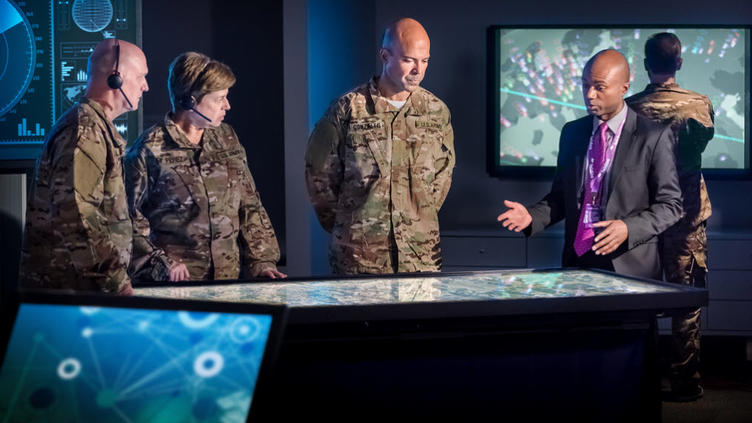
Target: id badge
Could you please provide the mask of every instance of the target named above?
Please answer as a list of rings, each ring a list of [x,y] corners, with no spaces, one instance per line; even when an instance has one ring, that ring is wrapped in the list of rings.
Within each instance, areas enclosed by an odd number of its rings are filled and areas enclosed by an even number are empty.
[[[590,204],[586,204],[585,206],[583,222],[587,228],[593,228],[593,224],[599,222],[601,219],[601,208]]]

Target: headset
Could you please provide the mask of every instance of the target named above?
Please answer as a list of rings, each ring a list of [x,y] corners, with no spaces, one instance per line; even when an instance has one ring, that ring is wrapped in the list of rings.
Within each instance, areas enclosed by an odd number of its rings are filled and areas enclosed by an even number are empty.
[[[193,111],[194,112],[209,122],[213,121],[205,115],[200,112],[195,108],[197,104],[196,98],[191,94],[194,90],[196,85],[200,79],[206,69],[211,62],[210,58],[204,65],[196,78],[185,95],[184,95],[178,99],[178,103],[181,108],[185,110]]]
[[[115,69],[112,74],[109,75],[107,79],[107,84],[111,89],[115,89],[119,90],[125,99],[128,104],[130,109],[133,110],[133,106],[131,102],[127,96],[122,89],[123,80],[119,72],[120,45],[118,38],[115,41],[115,50],[116,60]]]

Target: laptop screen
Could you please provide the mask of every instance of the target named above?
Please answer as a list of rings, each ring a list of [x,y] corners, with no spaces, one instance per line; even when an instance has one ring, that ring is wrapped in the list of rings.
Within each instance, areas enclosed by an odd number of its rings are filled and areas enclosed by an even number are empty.
[[[82,422],[105,421],[140,422],[245,422],[248,416],[273,325],[273,315],[246,313],[147,308],[129,308],[95,305],[47,304],[23,302],[19,305],[0,373],[0,414],[8,421],[71,421]]]

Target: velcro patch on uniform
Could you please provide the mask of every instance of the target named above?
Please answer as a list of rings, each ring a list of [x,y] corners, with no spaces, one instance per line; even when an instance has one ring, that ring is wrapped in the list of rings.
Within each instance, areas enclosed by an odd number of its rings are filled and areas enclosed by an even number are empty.
[[[219,152],[214,154],[213,157],[218,160],[226,160],[244,155],[246,153],[242,150],[237,149],[239,150],[225,151]]]
[[[419,121],[419,120],[415,122],[416,129],[417,128],[429,128],[441,130],[442,128],[442,124],[437,122],[429,121]]]
[[[353,132],[368,131],[374,129],[380,129],[384,127],[384,122],[380,120],[376,120],[372,121],[365,121],[351,122],[349,126],[349,132]]]
[[[157,157],[157,159],[160,163],[173,164],[180,163],[188,160],[190,159],[186,156],[181,155],[179,156],[165,156]]]

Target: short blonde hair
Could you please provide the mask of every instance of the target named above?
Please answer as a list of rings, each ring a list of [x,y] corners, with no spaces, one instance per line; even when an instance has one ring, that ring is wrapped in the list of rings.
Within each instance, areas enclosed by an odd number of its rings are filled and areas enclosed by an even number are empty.
[[[173,111],[180,106],[182,98],[193,96],[197,104],[208,93],[230,88],[235,84],[236,78],[230,67],[201,53],[193,52],[185,52],[176,57],[169,66],[168,83],[168,90]]]

